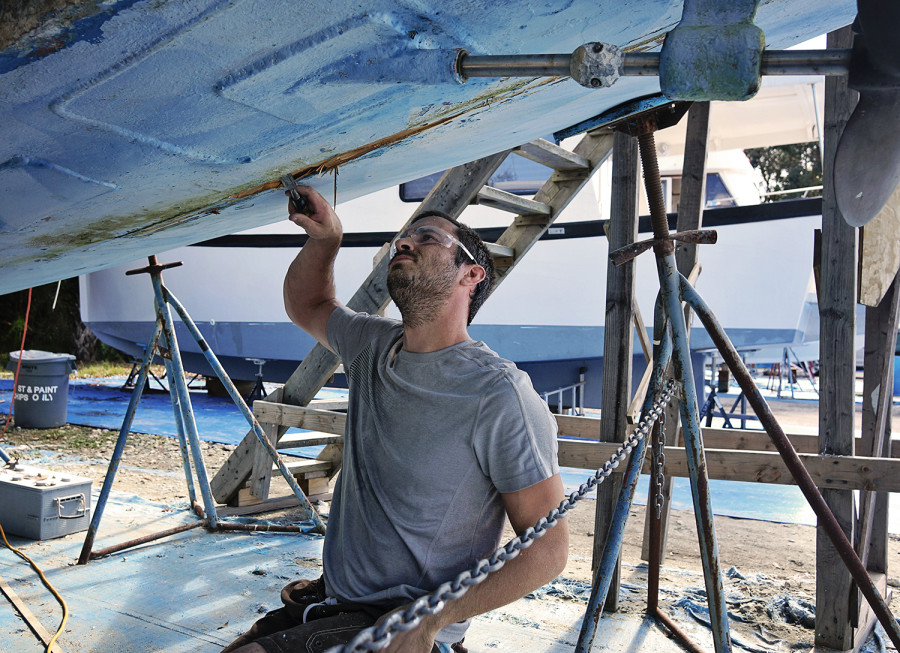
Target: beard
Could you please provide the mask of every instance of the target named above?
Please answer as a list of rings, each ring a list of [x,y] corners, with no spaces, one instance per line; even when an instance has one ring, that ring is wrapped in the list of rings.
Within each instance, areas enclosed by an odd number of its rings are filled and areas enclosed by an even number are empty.
[[[401,313],[404,325],[415,328],[434,320],[439,310],[449,297],[456,282],[457,266],[452,263],[437,269],[422,269],[419,253],[414,253],[412,263],[416,264],[413,270],[404,269],[402,265],[389,270],[387,280],[389,294]]]

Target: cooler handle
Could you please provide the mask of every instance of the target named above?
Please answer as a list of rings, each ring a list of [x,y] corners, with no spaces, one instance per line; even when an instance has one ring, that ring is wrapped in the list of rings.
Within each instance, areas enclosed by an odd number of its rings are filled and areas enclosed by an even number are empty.
[[[75,519],[83,517],[86,513],[86,507],[85,496],[84,493],[67,497],[61,497],[54,500],[57,506],[58,516],[61,519]],[[63,514],[63,504],[72,502],[77,501],[79,505],[77,514]]]

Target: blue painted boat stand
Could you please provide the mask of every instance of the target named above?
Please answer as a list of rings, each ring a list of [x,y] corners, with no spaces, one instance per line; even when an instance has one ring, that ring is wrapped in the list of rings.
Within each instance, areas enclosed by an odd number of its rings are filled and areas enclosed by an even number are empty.
[[[180,263],[159,264],[154,256],[150,256],[148,267],[130,271],[125,274],[149,273],[153,286],[157,319],[154,331],[145,350],[126,412],[78,561],[82,565],[95,558],[193,528],[206,527],[212,530],[263,530],[281,532],[311,532],[324,533],[324,524],[266,436],[262,428],[183,306],[165,286],[162,277],[162,270],[180,265]],[[296,496],[311,526],[260,526],[224,523],[218,517],[200,447],[200,440],[187,386],[169,305],[171,305],[200,347],[211,367]],[[190,505],[200,518],[197,522],[104,549],[92,551],[102,517],[126,443],[128,435],[155,356],[160,356],[164,362],[183,463]],[[194,483],[195,475],[203,504],[198,503]]]
[[[778,424],[742,360],[716,319],[692,285],[676,269],[674,240],[715,243],[715,235],[708,232],[689,232],[669,233],[656,155],[654,132],[659,128],[654,113],[649,113],[628,126],[637,135],[653,227],[653,241],[634,244],[610,253],[610,259],[617,264],[628,261],[653,246],[661,286],[654,317],[654,334],[663,334],[654,344],[652,378],[642,409],[642,422],[662,390],[670,362],[678,390],[688,468],[714,646],[717,653],[731,652],[732,648],[720,567],[701,430],[701,422],[691,361],[683,302],[696,312],[804,495],[847,568],[895,646],[900,648],[900,627],[783,430]],[[625,526],[647,450],[646,436],[635,447],[627,467],[596,574],[575,653],[588,653],[591,649],[623,542]],[[659,588],[661,531],[658,511],[651,509],[660,504],[663,436],[659,420],[653,425],[654,461],[651,485],[655,495],[647,507],[651,512],[647,613],[671,633],[686,650],[697,652],[702,650],[659,608],[658,595]]]

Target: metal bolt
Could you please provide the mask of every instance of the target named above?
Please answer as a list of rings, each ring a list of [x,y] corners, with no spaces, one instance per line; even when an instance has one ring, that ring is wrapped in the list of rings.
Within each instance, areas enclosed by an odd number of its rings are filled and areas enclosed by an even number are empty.
[[[595,88],[602,86],[602,83],[600,79],[596,78],[592,78],[590,81],[591,86]]]
[[[602,52],[603,50],[603,44],[599,43],[595,43],[593,46],[593,52],[598,54]]]

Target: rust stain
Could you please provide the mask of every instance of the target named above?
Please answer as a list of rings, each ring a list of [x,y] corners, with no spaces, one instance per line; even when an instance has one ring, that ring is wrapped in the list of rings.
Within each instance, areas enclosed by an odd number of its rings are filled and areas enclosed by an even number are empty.
[[[333,170],[348,162],[381,148],[393,145],[405,139],[448,122],[465,114],[466,110],[445,116],[436,121],[400,131],[383,138],[331,157],[315,165],[309,166],[291,174],[296,181],[316,174],[320,175]],[[229,196],[233,199],[242,199],[253,196],[265,191],[281,188],[281,179],[275,179]]]
[[[511,86],[503,89],[499,93],[494,92],[487,96],[476,97],[463,108],[433,121],[406,129],[323,160],[317,164],[308,166],[292,173],[293,178],[298,181],[313,175],[320,175],[330,172],[351,161],[384,147],[390,146],[423,132],[437,127],[479,109],[489,108],[493,104],[506,102],[520,95],[530,93],[543,86],[556,84],[569,78],[552,77],[524,82],[518,81]],[[230,199],[239,200],[282,187],[280,179],[274,179],[231,195]]]

